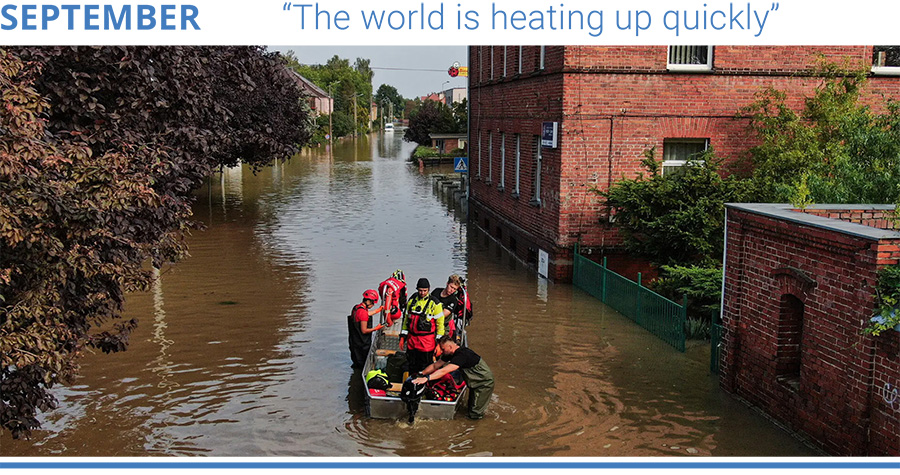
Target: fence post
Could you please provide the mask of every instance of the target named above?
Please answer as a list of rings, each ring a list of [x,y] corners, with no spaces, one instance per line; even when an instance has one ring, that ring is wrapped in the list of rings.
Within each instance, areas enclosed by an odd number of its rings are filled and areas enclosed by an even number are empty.
[[[637,292],[637,303],[636,316],[641,326],[644,326],[644,317],[642,311],[642,288],[642,273],[638,271],[637,276],[637,283],[638,287]]]
[[[607,299],[607,280],[608,282],[607,276],[608,272],[607,267],[607,256],[603,256],[603,261],[601,277],[601,302],[606,303]]]
[[[577,241],[574,248],[573,263],[573,283],[577,286],[579,286],[579,246]]]

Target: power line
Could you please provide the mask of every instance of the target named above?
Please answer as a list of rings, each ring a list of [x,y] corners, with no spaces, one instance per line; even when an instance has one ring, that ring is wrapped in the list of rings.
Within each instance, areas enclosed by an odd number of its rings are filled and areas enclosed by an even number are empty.
[[[409,71],[415,71],[436,72],[446,72],[446,69],[428,69],[408,68],[404,68],[382,67],[369,67],[373,70],[379,69],[377,70],[386,70]]]

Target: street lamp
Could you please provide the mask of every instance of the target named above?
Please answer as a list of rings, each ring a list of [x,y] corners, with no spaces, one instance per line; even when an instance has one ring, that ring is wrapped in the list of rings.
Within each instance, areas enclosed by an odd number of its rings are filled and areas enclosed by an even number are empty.
[[[448,80],[442,83],[441,89],[439,93],[440,95],[444,95],[444,99],[446,105],[446,102],[447,104],[446,97],[443,93],[444,93],[444,85],[448,84],[451,82]]]

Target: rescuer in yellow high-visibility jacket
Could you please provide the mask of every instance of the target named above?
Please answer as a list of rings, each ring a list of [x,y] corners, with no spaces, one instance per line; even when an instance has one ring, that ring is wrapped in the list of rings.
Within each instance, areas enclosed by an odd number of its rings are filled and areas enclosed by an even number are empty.
[[[401,331],[401,350],[405,343],[410,375],[414,375],[422,370],[432,363],[437,338],[444,335],[445,331],[443,306],[429,295],[430,283],[426,278],[420,278],[417,283],[417,293],[409,298],[405,311]]]

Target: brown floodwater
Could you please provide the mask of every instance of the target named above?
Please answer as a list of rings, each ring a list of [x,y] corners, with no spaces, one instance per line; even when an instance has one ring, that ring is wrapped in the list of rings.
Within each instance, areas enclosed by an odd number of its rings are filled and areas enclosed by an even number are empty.
[[[125,316],[140,319],[128,351],[112,355],[92,354],[84,358],[81,376],[71,385],[54,389],[61,407],[42,416],[43,428],[25,442],[2,437],[2,456],[127,456],[162,455],[261,456],[435,455],[518,456],[793,456],[817,454],[749,408],[723,393],[708,368],[708,344],[696,344],[683,355],[572,285],[546,283],[465,220],[459,207],[434,192],[429,174],[450,172],[450,168],[429,168],[423,173],[405,161],[412,149],[399,132],[308,151],[255,175],[244,167],[224,171],[199,192],[194,216],[208,227],[188,238],[192,257],[163,270],[152,292],[128,295]],[[366,418],[361,378],[350,369],[345,318],[366,288],[372,288],[399,267],[411,281],[426,276],[436,288],[452,273],[467,275],[475,310],[468,343],[493,368],[496,390],[485,420],[471,422],[460,413],[453,421],[416,420],[415,424]]]

